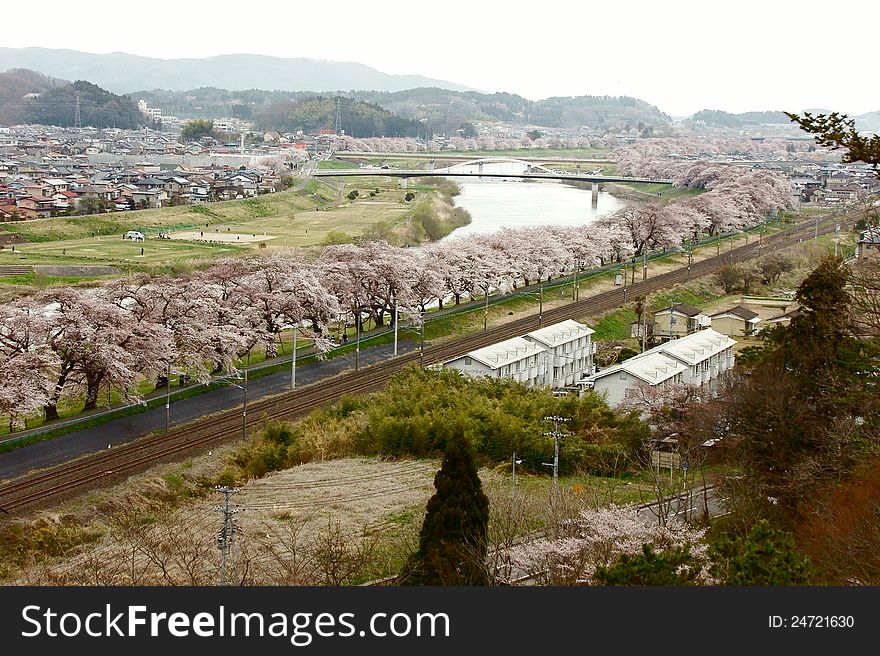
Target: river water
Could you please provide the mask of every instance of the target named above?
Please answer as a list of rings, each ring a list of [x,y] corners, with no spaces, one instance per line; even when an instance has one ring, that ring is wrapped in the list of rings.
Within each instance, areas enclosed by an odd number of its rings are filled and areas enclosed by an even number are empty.
[[[605,192],[600,192],[596,206],[591,204],[591,191],[553,182],[527,182],[510,179],[501,179],[481,181],[460,181],[461,193],[454,198],[455,205],[463,208],[471,214],[472,222],[453,231],[445,240],[462,235],[494,232],[504,227],[517,228],[541,225],[569,226],[589,223],[599,217],[612,213],[624,206],[624,202]]]

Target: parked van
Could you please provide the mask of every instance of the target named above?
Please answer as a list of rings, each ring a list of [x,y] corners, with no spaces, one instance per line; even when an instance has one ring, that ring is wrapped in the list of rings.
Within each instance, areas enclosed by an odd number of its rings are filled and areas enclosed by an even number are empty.
[[[134,241],[144,241],[145,239],[144,234],[138,231],[129,231],[122,237],[125,239],[130,239]]]

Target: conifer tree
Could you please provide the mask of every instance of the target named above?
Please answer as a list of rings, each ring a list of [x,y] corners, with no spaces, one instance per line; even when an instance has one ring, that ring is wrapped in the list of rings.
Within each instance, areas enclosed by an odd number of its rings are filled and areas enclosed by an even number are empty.
[[[487,535],[489,515],[489,501],[482,488],[470,448],[463,434],[463,429],[459,427],[447,443],[443,463],[434,480],[436,491],[428,502],[426,515],[421,529],[419,549],[408,561],[402,573],[402,583],[409,585],[488,585],[485,563],[487,552]]]

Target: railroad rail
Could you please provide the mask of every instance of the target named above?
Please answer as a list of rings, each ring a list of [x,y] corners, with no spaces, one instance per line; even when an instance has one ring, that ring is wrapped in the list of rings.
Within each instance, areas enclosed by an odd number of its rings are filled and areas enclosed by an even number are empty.
[[[242,410],[238,407],[173,429],[163,434],[149,435],[130,443],[86,456],[10,482],[0,487],[0,518],[8,518],[30,509],[125,479],[154,465],[206,451],[210,447],[242,437]],[[538,315],[534,314],[472,335],[396,357],[357,371],[349,371],[326,380],[249,404],[248,415],[258,419],[291,419],[338,400],[343,396],[376,391],[384,387],[392,375],[413,364],[428,365],[445,361],[462,354],[530,331],[538,327]],[[763,256],[819,234],[833,232],[836,221],[833,217],[817,224],[813,221],[803,222],[769,237],[761,243],[756,241],[718,255],[691,264],[689,274],[686,266],[627,286],[630,300],[708,274],[725,264],[744,261],[759,255]],[[544,311],[542,325],[599,314],[620,306],[624,301],[624,288],[619,288]]]

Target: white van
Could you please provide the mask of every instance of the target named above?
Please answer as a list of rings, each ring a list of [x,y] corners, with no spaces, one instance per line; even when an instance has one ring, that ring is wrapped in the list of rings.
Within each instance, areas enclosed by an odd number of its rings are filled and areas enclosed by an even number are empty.
[[[126,239],[130,239],[134,241],[144,241],[145,239],[144,234],[138,231],[128,231],[123,238]]]

